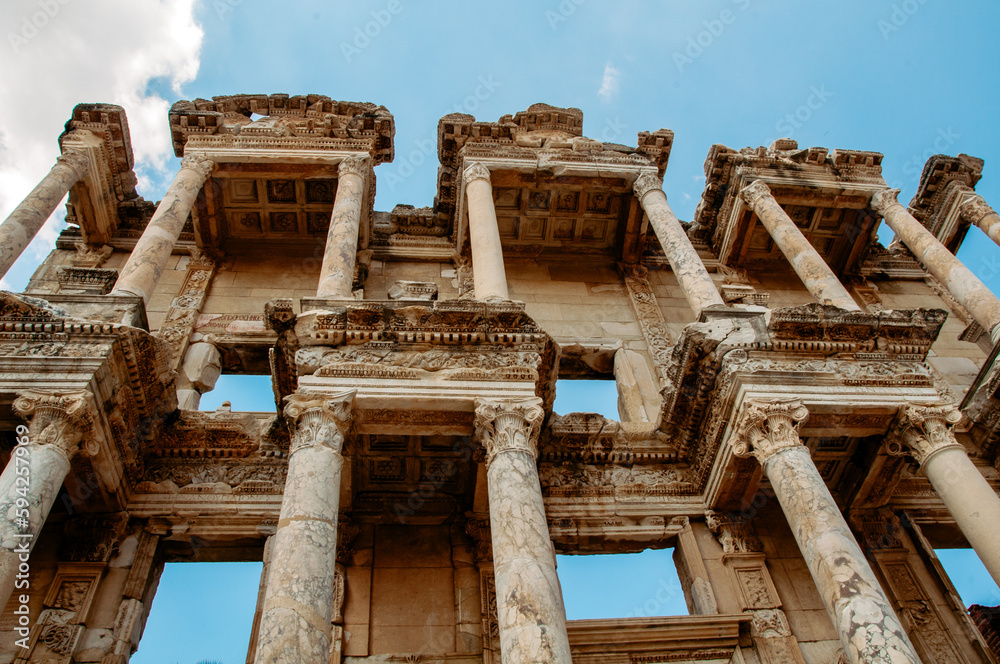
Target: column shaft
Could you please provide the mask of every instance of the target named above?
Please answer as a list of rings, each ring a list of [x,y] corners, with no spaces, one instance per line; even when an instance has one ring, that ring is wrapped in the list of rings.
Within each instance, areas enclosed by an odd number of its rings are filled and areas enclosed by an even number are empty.
[[[872,208],[882,215],[889,226],[931,274],[937,278],[985,330],[989,331],[995,343],[1000,335],[1000,299],[960,261],[926,228],[918,221],[896,200],[897,190],[884,189],[872,196]]]
[[[471,248],[476,299],[498,298],[509,299],[508,288],[489,171],[483,164],[473,163],[464,172],[464,179],[468,204],[470,244]]]
[[[752,209],[811,294],[821,303],[859,312],[860,308],[819,253],[775,200],[766,184],[759,180],[742,190],[741,195]]]
[[[776,453],[765,463],[764,468],[828,611],[837,627],[851,661],[858,664],[881,663],[891,664],[916,663],[920,661],[834,500],[811,459],[807,447],[801,445]]]
[[[112,294],[141,296],[147,304],[153,293],[185,223],[189,216],[197,196],[210,174],[213,164],[210,160],[188,156],[182,160],[180,169],[154,213],[123,268]]]
[[[936,492],[939,494],[961,530],[995,581],[1000,585],[1000,527],[1000,498],[973,463],[962,446],[954,445],[942,449],[930,455],[921,466]]]
[[[991,239],[1000,246],[1000,215],[988,205],[983,198],[969,189],[970,197],[960,206],[960,212],[963,217],[980,228]]]
[[[656,235],[662,246],[677,280],[689,304],[696,314],[710,306],[725,306],[724,301],[687,235],[668,203],[666,196],[662,189],[662,181],[650,174],[643,174],[635,181],[634,189]]]
[[[285,410],[293,435],[281,512],[273,541],[263,610],[261,615],[255,662],[259,664],[299,664],[303,662],[327,662],[330,652],[332,606],[335,584],[337,532],[344,433],[349,425],[354,392],[332,397],[294,395]]]
[[[353,298],[354,271],[357,255],[367,159],[349,158],[340,163],[336,196],[327,238],[321,269],[317,297],[348,299]]]
[[[505,664],[571,663],[562,593],[555,567],[554,553],[548,531],[535,459],[538,430],[543,412],[536,400],[521,402],[501,402],[480,399],[477,409],[477,433],[487,440],[487,476],[499,628],[502,657]]]
[[[89,169],[89,161],[86,155],[78,152],[68,152],[60,157],[50,171],[17,207],[11,213],[0,226],[0,276],[4,276],[35,236],[73,185],[84,177]]]

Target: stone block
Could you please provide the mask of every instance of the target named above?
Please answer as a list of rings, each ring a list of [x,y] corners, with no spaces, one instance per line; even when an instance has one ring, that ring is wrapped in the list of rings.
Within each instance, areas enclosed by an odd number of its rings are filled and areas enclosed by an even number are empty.
[[[438,287],[436,283],[432,281],[416,281],[398,280],[388,289],[388,299],[393,300],[414,300],[427,301],[436,300],[438,296]]]

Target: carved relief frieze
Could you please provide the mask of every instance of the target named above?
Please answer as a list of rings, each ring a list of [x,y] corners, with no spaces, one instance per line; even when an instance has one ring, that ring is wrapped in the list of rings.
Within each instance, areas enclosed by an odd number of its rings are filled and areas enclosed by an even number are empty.
[[[194,329],[209,287],[217,267],[217,261],[200,250],[192,247],[185,280],[167,312],[163,323],[156,335],[170,343],[172,353],[171,367],[178,369],[183,360],[190,336]]]
[[[672,338],[648,280],[648,270],[642,266],[621,264],[620,266],[635,314],[654,366],[655,374],[662,389],[669,385],[668,369],[673,349]]]
[[[599,465],[565,462],[557,464],[543,462],[539,466],[539,478],[544,496],[559,497],[612,497],[618,502],[643,502],[651,498],[679,495],[692,495],[696,493],[694,479],[687,468],[674,468],[661,464],[626,466],[618,464]]]

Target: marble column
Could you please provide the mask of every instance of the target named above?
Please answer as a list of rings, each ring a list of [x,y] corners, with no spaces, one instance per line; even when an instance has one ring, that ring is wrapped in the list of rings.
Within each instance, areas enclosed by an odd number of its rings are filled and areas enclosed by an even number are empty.
[[[971,460],[965,449],[955,438],[949,426],[961,421],[961,413],[953,406],[907,406],[903,407],[886,440],[888,453],[896,456],[907,455],[915,459],[943,501],[959,527],[996,582],[1000,585],[1000,509],[1000,498]]]
[[[964,306],[983,329],[989,331],[994,344],[1000,337],[1000,299],[960,261],[925,227],[911,215],[896,199],[900,190],[886,188],[872,195],[871,208],[883,216],[889,226],[931,274],[941,281],[958,302]]]
[[[724,307],[725,303],[712,279],[689,239],[684,229],[668,204],[667,198],[662,189],[662,179],[650,173],[645,173],[636,178],[633,189],[663,249],[678,282],[689,304],[697,316],[706,307],[717,306]]]
[[[271,546],[267,585],[257,641],[256,664],[299,664],[303,662],[325,662],[329,659],[336,570],[337,523],[343,461],[342,446],[351,424],[355,390],[334,395],[310,395],[296,394],[288,397],[284,413],[292,436],[286,481],[279,520]]]
[[[504,664],[571,663],[562,592],[556,572],[554,552],[548,530],[536,464],[538,434],[544,415],[540,398],[517,400],[477,399],[475,414],[476,434],[485,447],[494,568],[501,650]]]
[[[762,465],[835,627],[838,631],[849,661],[855,664],[916,664],[920,661],[881,587],[805,447],[798,438],[797,425],[809,415],[801,401],[749,401],[745,403],[736,424],[732,442],[734,455],[742,457],[755,457]]]
[[[366,176],[369,169],[367,158],[349,157],[339,163],[337,190],[322,263],[317,298],[352,299],[355,266],[356,262]]]
[[[959,207],[961,216],[984,231],[994,242],[1000,245],[1000,215],[987,204],[983,197],[971,191],[968,197]]]
[[[861,311],[859,306],[818,252],[776,201],[767,185],[762,181],[758,180],[743,189],[739,194],[757,216],[775,243],[788,260],[794,270],[808,290],[820,303],[854,311]]]
[[[12,402],[15,413],[29,421],[29,425],[17,427],[17,442],[10,459],[0,476],[0,605],[5,605],[15,587],[21,563],[29,563],[28,554],[36,542],[61,487],[70,470],[70,460],[78,450],[81,439],[89,427],[88,392],[56,394],[25,391]]]
[[[180,169],[155,211],[121,271],[111,295],[133,295],[142,297],[144,302],[148,303],[202,187],[212,172],[214,162],[206,158],[188,155],[182,159]]]
[[[11,213],[0,226],[0,276],[4,276],[51,215],[73,185],[85,177],[89,169],[90,164],[88,156],[84,153],[71,151],[59,156],[56,163],[49,172],[18,206]]]
[[[475,291],[475,297],[480,300],[492,298],[509,299],[503,256],[489,170],[481,163],[472,163],[465,170],[463,174],[468,205],[469,230]]]

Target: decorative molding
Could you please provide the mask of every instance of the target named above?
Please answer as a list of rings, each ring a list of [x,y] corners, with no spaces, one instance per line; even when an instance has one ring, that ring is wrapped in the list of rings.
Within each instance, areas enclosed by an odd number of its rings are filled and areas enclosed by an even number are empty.
[[[342,177],[345,175],[355,175],[363,179],[365,178],[370,170],[368,157],[364,156],[351,156],[343,159],[338,165],[338,176]]]
[[[93,420],[89,402],[91,398],[90,393],[85,391],[66,393],[47,393],[30,390],[26,390],[19,393],[13,404],[13,409],[16,414],[29,422],[29,438],[33,445],[52,445],[59,449],[69,458],[74,455],[83,436],[93,430]],[[93,450],[93,441],[88,441],[88,448]]]
[[[644,172],[637,177],[633,185],[633,190],[637,198],[641,201],[649,193],[655,190],[662,190],[663,181],[661,177],[648,172]]]
[[[742,411],[738,417],[732,442],[733,452],[736,456],[744,458],[753,456],[763,465],[776,453],[799,446],[801,442],[797,430],[798,425],[809,417],[809,411],[800,400],[786,400],[764,401],[751,400],[744,403]]]
[[[181,168],[193,171],[204,180],[211,175],[215,165],[215,162],[203,156],[195,155],[186,155],[181,160]]]
[[[889,454],[895,456],[911,456],[922,466],[931,455],[943,449],[956,447],[964,450],[955,438],[950,427],[962,420],[962,414],[954,405],[926,406],[903,405],[900,409],[898,416],[886,437],[886,449]]]
[[[330,395],[296,394],[288,397],[284,412],[291,435],[290,455],[303,448],[317,446],[325,446],[340,454],[345,440],[351,427],[356,389],[338,394]]]
[[[517,400],[489,399],[477,398],[476,402],[475,417],[475,434],[486,449],[486,466],[490,466],[497,455],[508,452],[528,453],[533,459],[537,458],[538,452],[537,444],[540,428],[545,415],[541,399],[533,398]]]
[[[747,204],[751,209],[756,210],[757,205],[762,199],[767,198],[773,199],[773,195],[767,184],[761,180],[756,180],[751,184],[743,188],[740,192],[740,196]]]
[[[90,170],[90,159],[88,155],[82,151],[74,149],[70,149],[59,155],[56,160],[58,164],[72,169],[76,174],[78,180],[84,179]]]
[[[963,218],[970,223],[978,226],[985,217],[996,214],[992,207],[988,204],[982,196],[978,194],[973,194],[966,199],[960,206],[960,213]]]
[[[870,206],[873,210],[884,217],[889,208],[895,205],[902,205],[898,202],[897,197],[901,190],[899,189],[885,188],[879,190],[872,194]]]
[[[472,182],[478,180],[484,180],[489,184],[491,184],[490,170],[480,162],[473,162],[463,170],[463,181],[467,187]]]
[[[706,524],[721,546],[725,554],[735,554],[758,553],[763,551],[763,546],[756,534],[750,517],[745,514],[708,511],[706,515]]]

